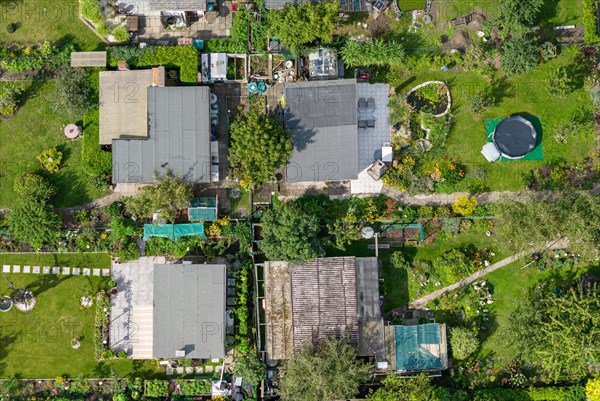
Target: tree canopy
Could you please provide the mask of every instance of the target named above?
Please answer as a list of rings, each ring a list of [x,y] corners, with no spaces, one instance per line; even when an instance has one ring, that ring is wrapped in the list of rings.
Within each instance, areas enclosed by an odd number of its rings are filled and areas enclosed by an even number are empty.
[[[137,219],[147,219],[152,218],[153,214],[158,212],[158,217],[168,222],[173,223],[181,209],[183,209],[187,207],[192,196],[192,186],[180,177],[175,175],[171,171],[167,171],[161,176],[155,176],[155,184],[144,188],[144,193],[136,197],[128,199],[126,203],[127,212],[133,217]]]
[[[274,175],[276,170],[284,164],[291,155],[293,148],[291,138],[280,121],[273,117],[265,114],[259,107],[252,106],[249,112],[240,114],[233,123],[230,130],[231,140],[229,150],[229,164],[235,168],[236,173],[244,187],[251,187],[265,183]]]
[[[319,41],[324,44],[330,43],[333,39],[333,33],[338,16],[339,6],[339,1],[331,1],[315,3],[309,2],[302,2],[298,5],[287,3],[282,11],[271,13],[271,35],[278,37],[285,46],[293,52],[297,52],[302,45],[309,44]]]
[[[259,384],[266,376],[266,366],[262,361],[258,359],[257,355],[253,353],[250,353],[237,360],[234,366],[234,373],[236,377],[241,377],[250,383],[255,386]]]
[[[262,235],[263,239],[259,242],[259,247],[270,260],[282,260],[292,262],[300,262],[324,255],[324,251],[322,246],[317,237],[319,229],[319,219],[313,215],[309,215],[293,204],[284,204],[265,213],[262,219]]]
[[[496,231],[512,251],[522,251],[532,248],[545,249],[547,242],[556,241],[564,237],[568,238],[571,250],[581,253],[584,257],[595,258],[597,248],[600,243],[600,200],[595,196],[583,192],[581,193],[564,193],[552,202],[542,202],[532,199],[517,201],[508,201],[498,208]]]
[[[280,393],[282,401],[326,401],[343,400],[352,398],[358,393],[359,385],[368,380],[372,367],[357,359],[355,349],[345,342],[333,339],[326,339],[321,341],[316,349],[308,345],[304,347],[302,351],[294,355],[287,363],[282,371],[280,383]]]
[[[479,341],[475,332],[463,327],[454,327],[450,333],[450,343],[453,355],[456,359],[465,359],[479,350]]]
[[[508,34],[514,35],[522,35],[525,31],[527,27],[531,27],[535,22],[544,4],[544,0],[504,0],[497,3],[499,10],[499,21],[502,28],[502,34],[505,38]]]
[[[81,117],[89,110],[93,107],[93,93],[92,88],[88,80],[88,74],[84,68],[78,68],[64,67],[57,72],[55,84],[51,99],[51,103],[54,110],[66,113],[71,117]]]
[[[9,232],[18,240],[28,244],[38,251],[45,246],[56,242],[58,238],[58,233],[61,226],[61,219],[44,200],[37,200],[30,197],[24,197],[19,201],[14,209],[7,215],[8,226]]]
[[[556,288],[554,283],[547,281],[535,286],[524,303],[519,305],[509,318],[509,330],[510,342],[514,344],[520,355],[527,360],[540,367],[545,374],[543,378],[548,382],[579,381],[588,376],[588,364],[600,362],[600,294],[596,285],[582,282],[566,288]]]
[[[536,67],[539,63],[540,59],[539,50],[535,43],[531,40],[522,38],[507,41],[503,47],[503,53],[501,57],[501,63],[507,75],[514,75],[526,72]]]

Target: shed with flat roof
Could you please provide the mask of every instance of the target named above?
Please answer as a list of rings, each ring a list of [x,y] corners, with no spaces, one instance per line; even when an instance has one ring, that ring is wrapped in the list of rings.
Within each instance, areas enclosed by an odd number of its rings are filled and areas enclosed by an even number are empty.
[[[148,87],[148,116],[149,134],[147,139],[113,139],[113,183],[152,183],[156,174],[162,174],[168,170],[190,182],[210,182],[211,157],[210,152],[210,88],[197,86],[193,87]]]
[[[131,138],[148,138],[148,97],[147,88],[154,86],[164,86],[164,66],[152,69],[140,70],[106,71],[100,72],[99,81],[100,92],[99,115],[99,127],[100,145],[110,145],[114,139]]]
[[[153,358],[190,358],[209,359],[225,357],[225,289],[226,269],[225,265],[210,265],[202,264],[194,265],[158,264],[154,266]]]

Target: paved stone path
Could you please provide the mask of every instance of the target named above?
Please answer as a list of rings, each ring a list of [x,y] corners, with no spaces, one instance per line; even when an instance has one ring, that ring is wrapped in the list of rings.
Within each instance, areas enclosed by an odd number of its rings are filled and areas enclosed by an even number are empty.
[[[424,306],[434,299],[444,294],[458,289],[474,282],[486,275],[528,255],[536,251],[532,249],[531,250],[523,251],[495,263],[453,284],[431,293],[410,303],[409,307],[413,309],[417,309]],[[551,250],[556,249],[562,249],[568,247],[568,240],[564,238],[560,240],[546,243],[546,247]]]
[[[12,273],[35,274],[69,275],[77,276],[82,275],[87,276],[108,277],[111,273],[111,269],[102,269],[96,268],[92,269],[88,268],[79,268],[77,267],[73,268],[69,267],[33,266],[7,265],[3,265],[2,270],[3,273]]]

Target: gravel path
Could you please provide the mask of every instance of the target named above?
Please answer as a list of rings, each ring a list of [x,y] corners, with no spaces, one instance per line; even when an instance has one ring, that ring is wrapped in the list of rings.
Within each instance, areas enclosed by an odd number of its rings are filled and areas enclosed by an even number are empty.
[[[530,250],[526,251],[523,251],[495,263],[453,284],[431,293],[423,297],[413,301],[409,305],[410,308],[415,309],[421,308],[437,297],[465,286],[474,282],[486,275],[528,255],[534,252],[534,250]],[[562,239],[560,240],[546,243],[546,247],[551,250],[556,249],[560,249],[568,247],[568,239]]]

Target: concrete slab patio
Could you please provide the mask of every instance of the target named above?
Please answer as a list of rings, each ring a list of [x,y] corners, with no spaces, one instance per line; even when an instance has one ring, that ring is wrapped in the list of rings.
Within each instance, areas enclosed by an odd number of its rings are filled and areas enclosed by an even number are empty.
[[[117,283],[117,294],[111,300],[111,329],[110,336],[111,342],[110,347],[117,352],[126,351],[131,358],[138,359],[152,359],[153,317],[153,274],[154,264],[165,264],[167,260],[163,257],[143,257],[138,260],[126,263],[113,263],[112,270],[112,277]]]

